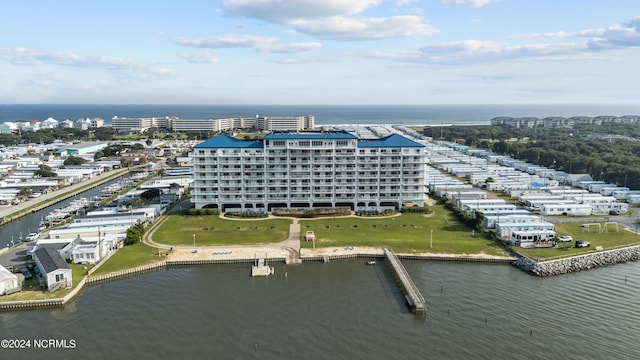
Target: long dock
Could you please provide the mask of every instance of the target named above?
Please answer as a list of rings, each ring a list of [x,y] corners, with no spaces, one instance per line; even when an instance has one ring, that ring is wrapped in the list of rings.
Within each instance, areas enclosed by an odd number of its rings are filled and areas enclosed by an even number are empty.
[[[404,295],[410,309],[415,313],[423,313],[426,309],[426,301],[400,261],[394,252],[384,248],[384,253],[387,259],[391,271],[399,285]]]

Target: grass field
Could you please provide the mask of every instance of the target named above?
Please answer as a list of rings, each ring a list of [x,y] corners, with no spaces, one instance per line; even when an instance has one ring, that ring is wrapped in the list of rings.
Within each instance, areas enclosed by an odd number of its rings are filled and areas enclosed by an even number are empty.
[[[265,219],[237,220],[221,219],[217,215],[203,216],[187,216],[177,214],[169,215],[167,220],[153,233],[153,241],[163,244],[181,246],[193,246],[193,237],[195,233],[196,246],[245,245],[271,243],[283,241],[288,237],[290,225],[293,221],[289,219]]]
[[[515,250],[535,260],[541,260],[560,257],[565,257],[594,252],[596,247],[601,246],[606,250],[612,248],[628,246],[640,244],[640,237],[634,232],[630,232],[620,225],[616,233],[615,225],[607,225],[607,232],[597,232],[596,228],[592,227],[589,232],[583,231],[582,223],[560,223],[555,225],[555,230],[558,235],[571,235],[574,240],[585,240],[590,242],[591,246],[587,248],[575,248],[571,247],[575,242],[568,242],[566,243],[558,242],[556,248],[526,248],[514,247]]]
[[[484,254],[508,256],[506,252],[500,244],[480,234],[473,236],[471,230],[440,205],[430,207],[435,212],[429,215],[417,214],[404,214],[394,217],[372,219],[347,217],[300,221],[302,237],[306,231],[314,231],[317,238],[315,247],[330,247],[350,245],[355,246],[388,247],[397,252],[410,253]],[[302,246],[310,248],[313,244],[302,241]],[[434,247],[431,247],[431,231],[433,231],[432,242]]]
[[[97,275],[106,274],[115,271],[144,265],[154,263],[161,260],[158,256],[158,250],[143,243],[131,244],[120,249],[114,254],[91,275]]]

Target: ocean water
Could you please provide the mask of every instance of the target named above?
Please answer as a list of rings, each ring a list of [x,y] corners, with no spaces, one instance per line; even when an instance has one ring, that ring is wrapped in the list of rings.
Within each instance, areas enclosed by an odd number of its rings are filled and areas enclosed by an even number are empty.
[[[114,116],[125,117],[150,117],[175,116],[187,119],[222,118],[227,117],[252,117],[258,114],[272,116],[314,115],[317,124],[384,124],[429,125],[453,124],[468,125],[487,125],[492,117],[503,116],[519,117],[528,116],[538,117],[555,116],[587,116],[610,115],[619,116],[633,114],[640,114],[640,105],[599,105],[595,104],[583,105],[412,105],[352,105],[348,106],[290,105],[62,105],[43,104],[29,105],[16,105],[6,104],[0,106],[0,122],[31,119],[44,120],[50,117],[60,120],[68,119],[75,120],[81,117],[99,117],[109,122]]]

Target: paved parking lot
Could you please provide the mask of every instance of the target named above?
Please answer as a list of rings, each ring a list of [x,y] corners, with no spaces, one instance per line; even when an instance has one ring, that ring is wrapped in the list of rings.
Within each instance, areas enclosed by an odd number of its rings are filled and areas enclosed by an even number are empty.
[[[18,246],[11,248],[6,252],[0,255],[0,264],[6,268],[16,267],[17,268],[21,268],[25,266],[25,259],[27,251],[31,249],[35,245],[35,241],[31,243],[23,243]]]

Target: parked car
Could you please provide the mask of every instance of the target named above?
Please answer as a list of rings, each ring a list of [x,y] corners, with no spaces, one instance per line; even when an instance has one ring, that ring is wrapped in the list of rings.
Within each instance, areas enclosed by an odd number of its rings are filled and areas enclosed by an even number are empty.
[[[25,279],[31,279],[32,277],[32,275],[28,268],[22,268],[21,271],[22,274],[24,275]]]
[[[576,249],[577,248],[589,247],[590,245],[591,244],[587,241],[581,240],[576,240],[575,245]]]
[[[620,214],[619,210],[614,209],[609,211],[609,215],[620,215]]]
[[[28,234],[25,240],[26,241],[32,241],[38,239],[40,237],[40,233],[32,233]]]
[[[561,242],[572,242],[573,240],[572,236],[566,235],[562,235],[564,236],[561,236],[557,239]]]

